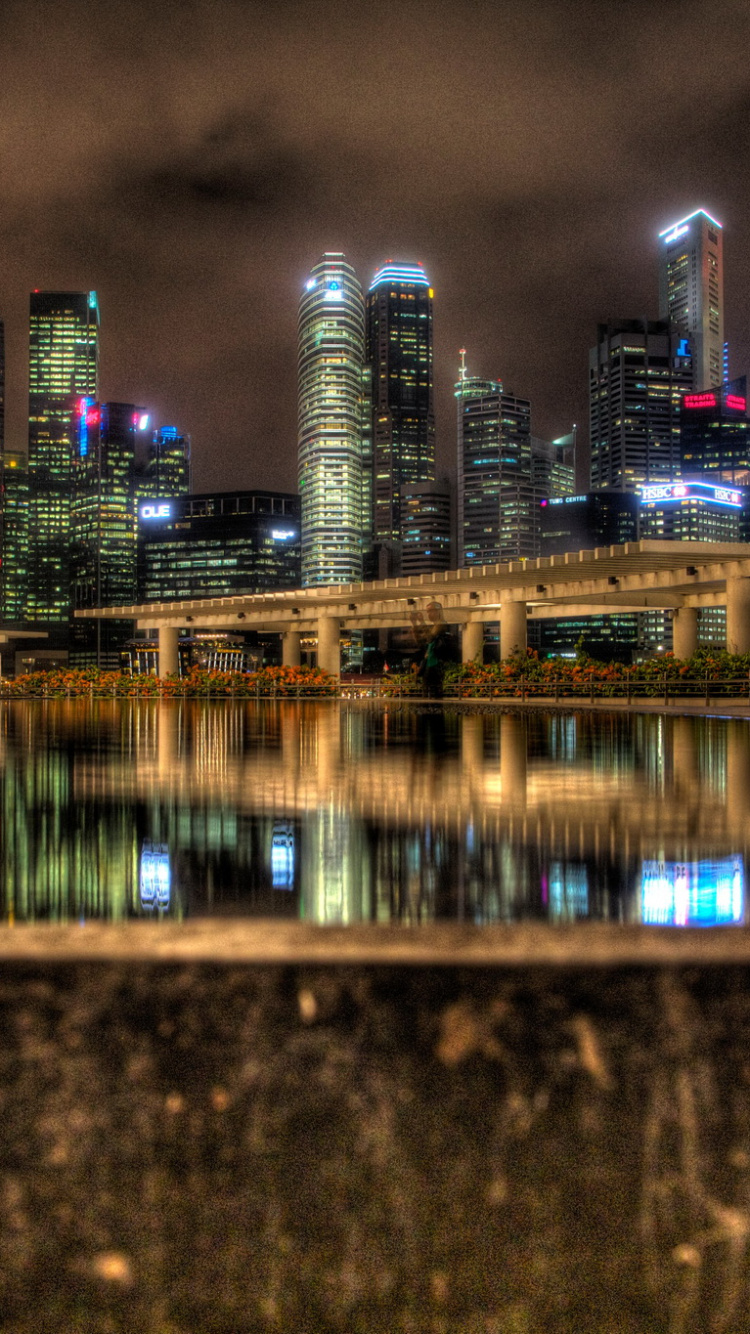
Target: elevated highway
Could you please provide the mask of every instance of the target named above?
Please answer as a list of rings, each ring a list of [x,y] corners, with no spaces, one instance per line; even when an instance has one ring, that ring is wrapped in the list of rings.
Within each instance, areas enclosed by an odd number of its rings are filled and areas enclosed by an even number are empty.
[[[687,658],[697,647],[697,617],[701,608],[723,606],[727,613],[727,648],[736,653],[750,652],[750,548],[747,544],[645,541],[524,561],[466,568],[432,575],[219,598],[125,605],[76,611],[77,618],[133,619],[139,628],[158,634],[160,676],[177,671],[177,642],[180,630],[271,630],[283,636],[283,662],[298,665],[302,635],[317,637],[319,666],[336,675],[340,670],[340,638],[342,630],[407,627],[415,615],[426,615],[431,603],[440,603],[445,621],[461,628],[462,660],[471,662],[481,651],[485,622],[500,622],[501,655],[526,649],[528,619],[659,609],[672,613],[675,655]]]

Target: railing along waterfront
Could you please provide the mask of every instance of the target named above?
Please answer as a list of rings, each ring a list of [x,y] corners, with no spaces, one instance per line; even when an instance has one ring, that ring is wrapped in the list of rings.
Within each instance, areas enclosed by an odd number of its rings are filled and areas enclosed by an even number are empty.
[[[541,679],[523,675],[506,679],[492,678],[480,682],[456,679],[446,681],[443,690],[444,700],[514,699],[523,701],[556,702],[565,699],[589,700],[623,699],[629,704],[638,700],[661,700],[666,704],[683,700],[701,700],[706,704],[719,699],[750,700],[750,677],[672,677],[665,675],[645,679],[625,678],[606,680],[593,678],[548,677]],[[308,681],[302,684],[243,687],[242,683],[193,693],[179,681],[170,681],[164,685],[157,680],[144,689],[143,678],[134,677],[131,682],[114,686],[92,682],[66,689],[54,684],[42,684],[28,693],[15,690],[11,681],[0,680],[0,700],[21,699],[178,699],[278,701],[287,700],[379,698],[422,701],[425,697],[422,681],[417,677],[387,676],[344,680],[333,688],[331,682]]]
[[[750,676],[739,678],[702,676],[676,679],[666,674],[649,679],[626,678],[603,681],[592,678],[575,681],[567,677],[541,679],[521,676],[505,680],[493,679],[479,683],[473,681],[449,680],[444,684],[443,697],[447,699],[497,699],[510,698],[523,700],[558,701],[565,698],[593,701],[599,699],[624,699],[629,703],[639,699],[661,699],[666,703],[683,699],[703,700],[707,704],[716,699],[730,698],[750,701]],[[423,699],[423,690],[419,680],[412,682],[407,679],[392,680],[381,678],[379,693],[387,697]]]

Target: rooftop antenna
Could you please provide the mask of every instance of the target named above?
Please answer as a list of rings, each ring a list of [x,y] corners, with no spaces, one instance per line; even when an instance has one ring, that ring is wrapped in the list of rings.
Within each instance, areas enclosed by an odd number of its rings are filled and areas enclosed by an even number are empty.
[[[463,348],[459,350],[461,360],[460,367],[460,375],[459,377],[461,382],[465,381],[467,377],[466,358],[466,349]]]

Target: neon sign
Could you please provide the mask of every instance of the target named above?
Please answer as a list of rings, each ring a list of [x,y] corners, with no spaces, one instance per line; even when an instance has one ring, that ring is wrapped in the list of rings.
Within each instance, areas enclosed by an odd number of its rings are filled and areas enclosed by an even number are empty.
[[[682,236],[689,232],[689,227],[684,224],[676,227],[664,237],[664,241],[667,246]]]
[[[275,540],[285,540],[296,537],[296,532],[293,530],[272,530],[271,536]]]
[[[145,504],[140,507],[140,517],[143,519],[168,518],[171,516],[171,505],[164,503],[159,504]]]
[[[87,427],[91,408],[95,399],[88,397],[83,397],[78,400],[77,406],[77,410],[79,418],[78,430],[79,446],[79,454],[81,458],[86,457],[88,453],[88,434]]]
[[[742,492],[730,488],[699,482],[688,482],[645,486],[640,489],[642,503],[649,504],[679,501],[692,498],[699,499],[734,508],[741,508],[743,503]]]
[[[694,409],[717,406],[717,399],[715,393],[704,392],[702,393],[685,395],[682,401],[684,406],[689,409]]]
[[[731,394],[727,394],[725,399],[726,407],[744,412],[745,412],[747,407],[746,398],[738,395]]]

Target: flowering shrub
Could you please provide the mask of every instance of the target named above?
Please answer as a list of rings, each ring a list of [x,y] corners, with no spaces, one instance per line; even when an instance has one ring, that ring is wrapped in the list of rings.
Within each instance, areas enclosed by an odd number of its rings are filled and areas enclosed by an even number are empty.
[[[493,664],[468,663],[447,666],[443,683],[446,695],[460,698],[568,695],[622,696],[630,684],[640,696],[659,697],[667,686],[674,694],[674,686],[681,685],[680,694],[702,693],[707,683],[722,682],[722,693],[738,693],[733,684],[750,692],[750,655],[732,655],[726,651],[703,647],[687,660],[676,659],[671,653],[633,665],[616,662],[600,662],[579,651],[576,658],[540,659],[536,652],[529,650]],[[382,693],[389,696],[422,696],[422,682],[412,674],[394,674],[383,679]]]
[[[79,669],[57,669],[52,671],[28,673],[2,683],[2,694],[11,697],[101,697],[162,698],[233,697],[247,698],[268,697],[330,696],[339,694],[338,680],[319,668],[295,667],[267,667],[249,674],[203,670],[195,667],[184,677],[170,676],[162,679],[148,675],[132,676],[123,672],[106,672],[95,668]]]

